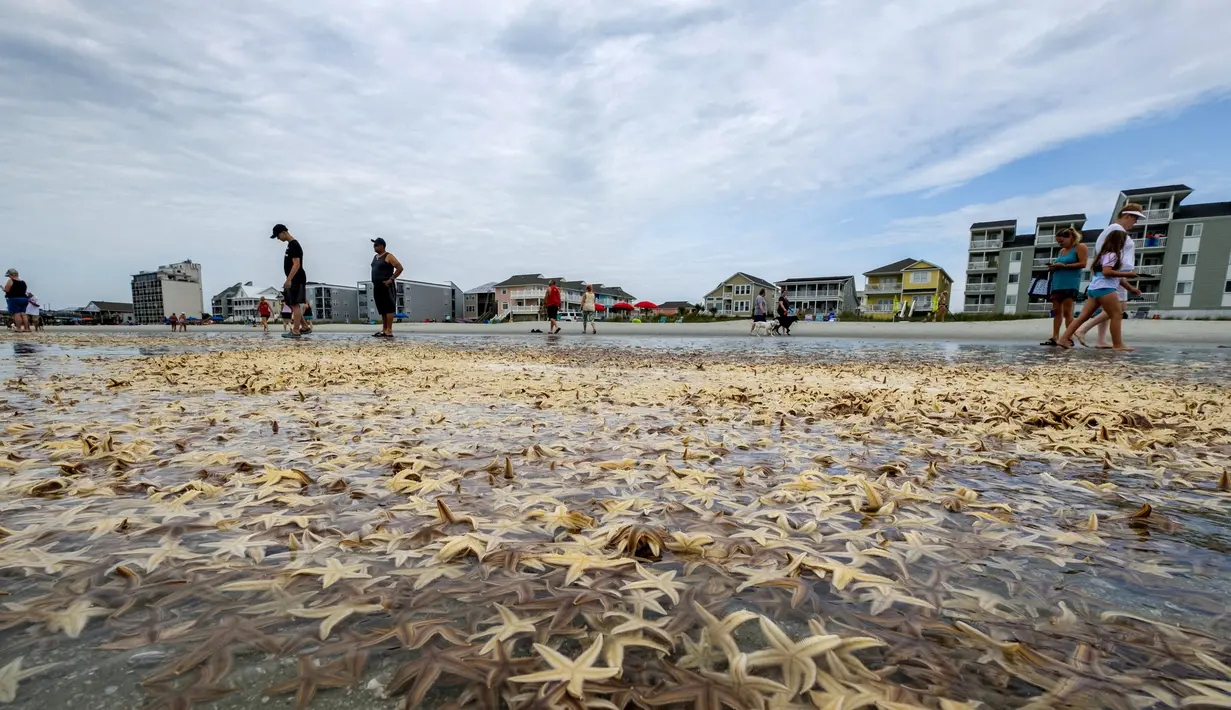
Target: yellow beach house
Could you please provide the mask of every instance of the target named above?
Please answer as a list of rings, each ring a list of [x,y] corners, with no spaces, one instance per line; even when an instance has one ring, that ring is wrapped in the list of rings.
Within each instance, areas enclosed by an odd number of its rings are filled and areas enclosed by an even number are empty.
[[[907,316],[919,316],[935,312],[942,297],[948,304],[953,281],[944,269],[931,263],[913,258],[906,258],[864,273],[866,281],[864,291],[866,304],[863,313],[879,318],[891,318],[896,314]]]

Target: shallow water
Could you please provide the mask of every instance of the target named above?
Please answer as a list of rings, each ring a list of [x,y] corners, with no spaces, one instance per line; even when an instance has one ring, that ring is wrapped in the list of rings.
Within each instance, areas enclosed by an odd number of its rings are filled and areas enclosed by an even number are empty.
[[[400,669],[460,644],[434,639],[421,648],[393,633],[399,625],[439,617],[464,640],[493,627],[497,602],[534,621],[536,632],[512,636],[507,653],[537,672],[532,640],[548,641],[571,659],[633,612],[666,629],[639,632],[667,649],[627,649],[619,685],[586,684],[595,697],[654,701],[684,682],[668,670],[700,672],[717,687],[731,684],[731,657],[693,665],[704,627],[693,602],[720,617],[743,608],[770,618],[793,640],[823,632],[886,643],[814,660],[842,691],[935,708],[941,697],[1003,707],[1121,707],[1127,698],[1195,695],[1181,680],[1221,680],[1203,657],[1228,661],[1231,497],[1216,491],[1216,471],[1231,461],[1226,425],[1225,350],[1146,348],[1125,356],[984,345],[706,338],[413,336],[377,345],[330,333],[295,342],[230,333],[175,339],[153,337],[10,343],[5,400],[33,429],[5,429],[1,451],[12,464],[0,489],[0,602],[0,668],[21,655],[25,666],[63,664],[20,681],[16,707],[136,708],[158,692],[199,693],[197,707],[249,708],[296,673],[297,655],[357,669],[348,689],[320,689],[310,707],[394,707],[385,690]],[[1031,405],[1059,389],[1069,366],[1119,368],[1092,391],[1072,387],[1074,406],[1110,405],[1072,417],[1073,425],[1025,424],[1031,414],[1070,405]],[[766,631],[752,620],[732,632],[756,673],[778,684],[795,681],[795,671],[768,661]],[[433,708],[483,686],[446,672],[423,699]],[[671,548],[621,550],[617,533],[629,524],[660,532]],[[576,580],[549,556],[558,552],[616,561],[616,566],[583,568]],[[319,609],[350,603],[374,606],[344,617],[321,639]],[[487,552],[441,557],[444,543],[480,533]],[[217,545],[245,540],[259,544],[263,557],[223,555]],[[259,480],[268,469],[304,471],[310,483]],[[81,602],[88,615],[74,639],[62,614]],[[1014,640],[1043,657],[1023,661],[994,646]],[[634,559],[654,576],[675,572],[674,581],[642,588]],[[331,560],[354,574],[322,587]],[[505,682],[504,701],[537,685]],[[873,511],[864,482],[892,505]],[[218,630],[242,621],[258,625],[229,636]],[[1149,426],[1123,423],[1135,411],[1149,415]],[[63,482],[60,490],[30,490],[48,478]],[[633,611],[647,596],[665,611]],[[458,521],[441,520],[436,500]],[[294,707],[279,693],[270,706]],[[1146,502],[1151,515],[1131,517]]]

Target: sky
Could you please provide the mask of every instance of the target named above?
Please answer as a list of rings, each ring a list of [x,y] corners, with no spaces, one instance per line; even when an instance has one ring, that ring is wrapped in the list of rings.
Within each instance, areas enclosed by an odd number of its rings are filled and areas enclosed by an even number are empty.
[[[304,246],[310,280],[348,284],[367,278],[373,237],[382,236],[413,279],[473,286],[527,272],[621,285],[640,299],[695,301],[736,270],[768,279],[859,273],[909,256],[937,263],[963,283],[970,222],[1016,218],[1025,233],[1040,214],[1086,212],[1091,226],[1104,225],[1120,189],[1182,182],[1196,189],[1188,203],[1231,199],[1231,41],[1231,4],[1223,0],[775,0],[553,1],[266,0],[4,0],[0,16],[0,262],[18,269],[46,307],[80,306],[91,300],[130,300],[130,274],[186,258],[203,264],[205,298],[238,281],[280,285],[283,247],[267,238],[274,222],[285,223]]]

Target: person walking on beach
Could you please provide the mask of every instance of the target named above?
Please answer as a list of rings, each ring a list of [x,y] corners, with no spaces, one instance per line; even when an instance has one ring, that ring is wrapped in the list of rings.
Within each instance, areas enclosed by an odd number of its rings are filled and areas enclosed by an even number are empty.
[[[180,332],[187,332],[187,322],[188,324],[186,313],[181,312],[178,317],[178,321],[177,321]]]
[[[558,334],[561,330],[557,323],[558,312],[561,304],[561,295],[554,279],[549,281],[544,303],[549,324],[549,334]]]
[[[28,293],[28,304],[26,310],[26,314],[29,326],[33,326],[35,331],[42,331],[41,314],[41,306],[37,299],[33,293]]]
[[[5,294],[7,310],[12,317],[15,332],[30,332],[29,322],[26,313],[28,305],[28,287],[26,282],[20,278],[19,273],[16,269],[11,268],[6,271],[6,281],[3,288]]]
[[[280,308],[280,319],[282,323],[284,332],[288,331],[292,317],[292,310],[285,300],[280,300],[281,305]]]
[[[1056,259],[1048,266],[1051,276],[1051,285],[1049,297],[1053,308],[1053,320],[1052,337],[1041,344],[1047,346],[1056,346],[1061,333],[1061,326],[1068,327],[1074,319],[1073,309],[1076,298],[1079,294],[1081,275],[1088,261],[1088,251],[1086,245],[1080,242],[1081,233],[1070,226],[1056,234],[1056,240],[1062,249]]]
[[[776,306],[776,311],[778,324],[774,330],[783,332],[789,336],[791,327],[795,321],[795,317],[790,314],[790,303],[784,292],[779,297]]]
[[[765,295],[765,289],[761,288],[754,300],[753,309],[753,324],[750,330],[750,334],[755,332],[756,328],[756,323],[761,322],[766,322],[768,310]]]
[[[257,310],[264,333],[269,333],[268,322],[273,310],[266,298],[262,296],[258,304]]]
[[[1118,289],[1121,279],[1137,277],[1132,270],[1132,262],[1124,242],[1130,241],[1125,230],[1112,230],[1095,257],[1095,275],[1087,291],[1087,299],[1081,316],[1070,324],[1057,343],[1062,347],[1069,348],[1073,346],[1072,338],[1080,326],[1092,317],[1096,308],[1100,306],[1108,314],[1113,348],[1117,350],[1133,350],[1123,344],[1121,310]]]
[[[1125,204],[1114,222],[1102,231],[1096,241],[1094,250],[1096,254],[1100,252],[1105,241],[1111,233],[1131,230],[1144,215],[1141,204],[1129,202]],[[1104,349],[1109,348],[1106,339],[1110,315],[1104,310],[1095,312],[1095,316],[1074,334],[1084,347],[1086,344],[1084,339],[1091,327],[1098,327],[1098,338],[1096,346]],[[1122,314],[1126,309],[1129,291],[1137,295],[1142,294],[1140,289],[1121,280],[1117,290]],[[1127,238],[1125,249],[1127,250],[1125,268],[1131,270],[1135,264],[1135,245],[1131,238]],[[1098,264],[1094,263],[1094,270],[1096,277],[1098,272]]]
[[[284,268],[285,280],[283,286],[283,299],[290,306],[292,319],[289,332],[284,333],[284,337],[299,338],[306,330],[303,311],[306,300],[306,273],[303,267],[303,248],[284,224],[276,224],[272,230],[271,239],[276,239],[287,244],[284,260]]]
[[[937,308],[932,321],[943,323],[947,314],[949,298],[949,291],[944,291],[939,296],[937,300]]]
[[[595,318],[596,312],[596,297],[593,291],[593,285],[586,285],[586,291],[583,293],[581,305],[583,328],[583,334],[585,334],[587,325],[590,326],[592,334],[596,334]]]
[[[373,285],[373,296],[377,311],[382,319],[382,329],[372,335],[375,337],[393,338],[393,326],[396,310],[396,279],[403,273],[403,267],[394,255],[386,251],[386,241],[379,237],[371,240],[375,254],[371,266],[371,278]]]

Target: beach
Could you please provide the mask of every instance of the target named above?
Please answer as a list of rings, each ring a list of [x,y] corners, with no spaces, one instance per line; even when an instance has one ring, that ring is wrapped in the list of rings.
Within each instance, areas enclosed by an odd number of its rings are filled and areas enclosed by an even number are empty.
[[[936,342],[940,341],[1037,344],[1051,337],[1051,322],[1045,319],[932,323],[900,322],[800,322],[793,325],[791,338],[820,338]],[[1125,322],[1124,337],[1127,344],[1154,345],[1176,344],[1191,345],[1231,345],[1231,321],[1169,320],[1130,320]],[[749,321],[722,321],[707,323],[644,323],[606,322],[598,324],[600,335],[675,337],[749,336]],[[403,323],[395,324],[395,333],[433,335],[525,335],[535,328],[546,332],[547,322],[518,322],[497,324]],[[170,333],[165,326],[57,326],[44,331],[50,333]],[[371,333],[376,326],[353,324],[320,324],[315,327],[319,333]],[[190,327],[190,332],[251,333],[260,329],[248,326],[221,324]],[[583,338],[580,323],[565,323],[560,338]],[[281,334],[281,325],[271,325],[271,334]],[[1093,334],[1086,342],[1094,344]]]

